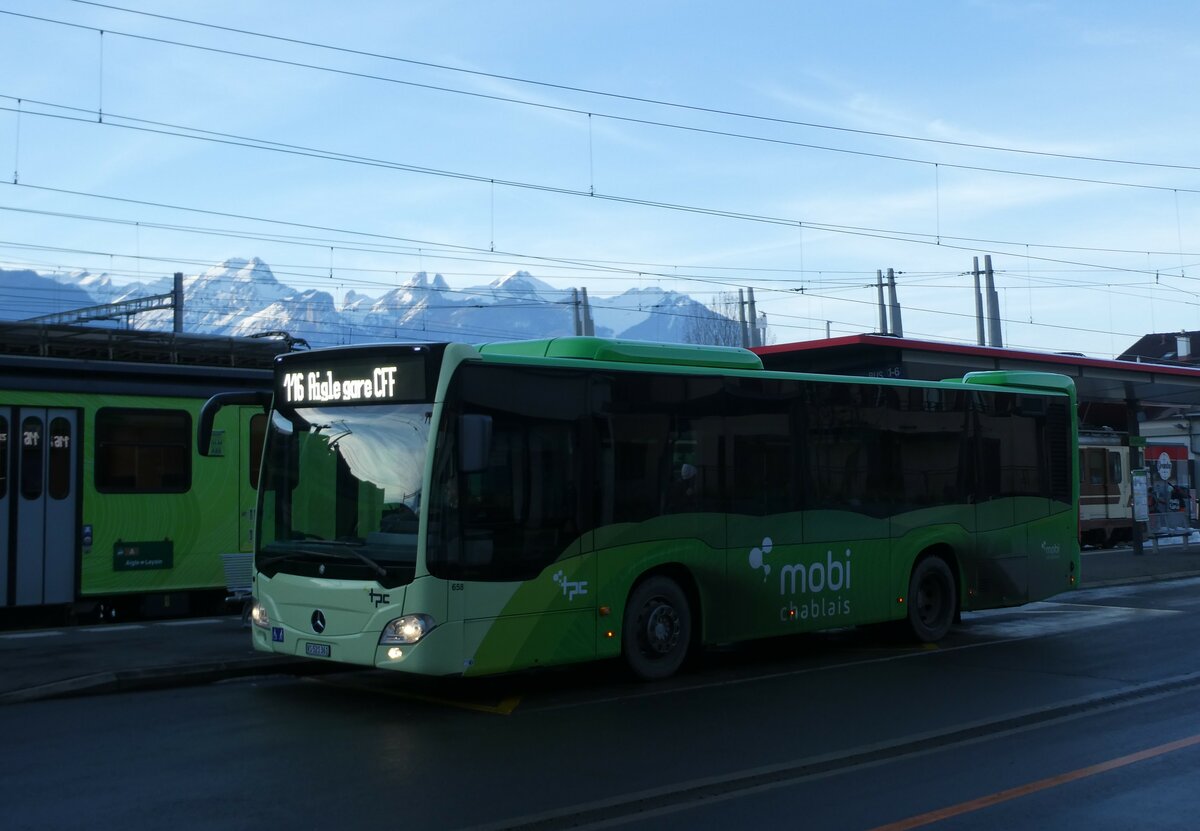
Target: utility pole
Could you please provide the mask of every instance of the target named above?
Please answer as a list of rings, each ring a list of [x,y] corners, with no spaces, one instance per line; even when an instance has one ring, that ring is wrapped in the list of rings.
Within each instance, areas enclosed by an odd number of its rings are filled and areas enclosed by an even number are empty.
[[[594,325],[590,310],[587,291],[586,287],[581,289],[582,299],[582,318],[583,334],[586,336],[594,336]]]
[[[979,260],[977,256],[973,258],[974,295],[977,338],[977,345],[981,346],[985,345],[985,337],[982,296],[981,294]]]
[[[887,309],[884,298],[884,290],[882,270],[877,269],[877,290],[878,304],[879,324],[878,328],[880,334],[885,335],[889,334],[887,319]]]
[[[989,333],[989,346],[1001,348],[1003,345],[1000,324],[1000,318],[998,296],[995,287],[991,256],[986,254],[984,259],[985,281],[987,293]]]
[[[742,347],[745,348],[749,347],[750,343],[746,317],[744,290],[739,288],[738,293],[739,298],[738,303],[739,323],[741,334]]]
[[[582,328],[580,310],[580,301],[578,289],[572,287],[572,297],[573,329],[575,336],[579,336],[583,335]]]
[[[889,268],[887,272],[888,279],[889,299],[889,306],[891,313],[891,334],[897,337],[903,338],[903,330],[901,318],[901,311],[897,296],[895,278],[894,272],[893,268]]]
[[[173,330],[176,334],[184,332],[183,319],[184,306],[183,291],[183,276],[182,272],[175,272],[174,277],[172,297],[173,301]]]
[[[761,346],[758,328],[758,317],[757,315],[753,287],[747,288],[748,298],[748,305],[749,311],[748,316],[751,324],[750,333],[750,346],[753,347]]]

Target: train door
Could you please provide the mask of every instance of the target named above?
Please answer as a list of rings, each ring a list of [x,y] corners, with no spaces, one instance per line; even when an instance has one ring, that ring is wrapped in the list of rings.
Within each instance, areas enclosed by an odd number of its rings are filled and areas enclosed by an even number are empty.
[[[239,489],[239,536],[238,551],[253,552],[259,475],[267,418],[260,407],[239,407],[239,469],[238,473]]]
[[[1119,446],[1092,446],[1080,448],[1080,543],[1107,546],[1118,540],[1131,538],[1131,486],[1127,470],[1128,448]]]
[[[1,606],[24,606],[69,603],[76,597],[79,497],[78,411],[74,410],[22,407],[0,407],[0,465],[3,471],[0,494],[0,564]]]

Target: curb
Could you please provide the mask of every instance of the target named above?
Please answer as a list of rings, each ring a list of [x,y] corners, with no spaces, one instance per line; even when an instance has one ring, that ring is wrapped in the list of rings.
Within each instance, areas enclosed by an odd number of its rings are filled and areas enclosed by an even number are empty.
[[[1116,586],[1169,581],[1200,577],[1200,570],[1147,575],[1132,576],[1084,582],[1080,584],[1079,590],[1111,587]]]
[[[331,667],[346,668],[302,659],[275,658],[251,658],[237,660],[179,666],[167,666],[96,673],[11,691],[0,694],[0,705],[23,703],[47,699],[120,692],[139,691],[197,685],[235,678],[281,674],[304,675],[332,671]]]

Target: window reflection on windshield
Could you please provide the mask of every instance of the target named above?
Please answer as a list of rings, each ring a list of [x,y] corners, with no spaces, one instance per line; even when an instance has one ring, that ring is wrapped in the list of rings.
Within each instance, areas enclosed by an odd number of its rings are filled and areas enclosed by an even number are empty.
[[[324,436],[330,450],[336,450],[345,461],[356,479],[382,490],[385,504],[415,506],[419,496],[429,429],[429,412],[424,406],[407,405],[403,407],[390,406],[345,410],[299,410],[297,414],[309,422],[311,434]]]
[[[415,560],[417,523],[430,426],[431,405],[392,405],[312,408],[273,413],[264,480],[261,538],[263,552],[276,556],[297,548],[297,540],[308,555],[337,543],[363,547],[363,552],[379,562]]]

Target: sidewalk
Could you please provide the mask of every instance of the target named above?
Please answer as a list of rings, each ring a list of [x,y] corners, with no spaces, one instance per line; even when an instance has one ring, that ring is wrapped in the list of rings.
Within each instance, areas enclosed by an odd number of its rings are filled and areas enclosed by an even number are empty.
[[[341,665],[253,652],[249,632],[236,614],[226,617],[143,622],[21,631],[0,631],[0,705],[66,696],[150,689],[199,684],[240,677],[277,674],[310,674],[351,669]],[[1142,556],[1135,556],[1130,549],[1085,550],[1082,557],[1082,588],[1200,576],[1200,539],[1185,545],[1177,539],[1171,544],[1161,543],[1157,551],[1148,543]]]
[[[1160,540],[1157,549],[1150,540],[1143,544],[1143,555],[1135,555],[1130,548],[1100,549],[1086,549],[1082,552],[1081,563],[1082,587],[1093,587],[1195,576],[1200,576],[1200,534],[1193,533],[1186,545],[1181,537]]]
[[[223,617],[77,626],[24,631],[0,631],[0,705],[56,697],[190,685],[252,675],[319,672],[325,667],[312,661],[255,653],[251,646],[250,633],[238,615]]]

